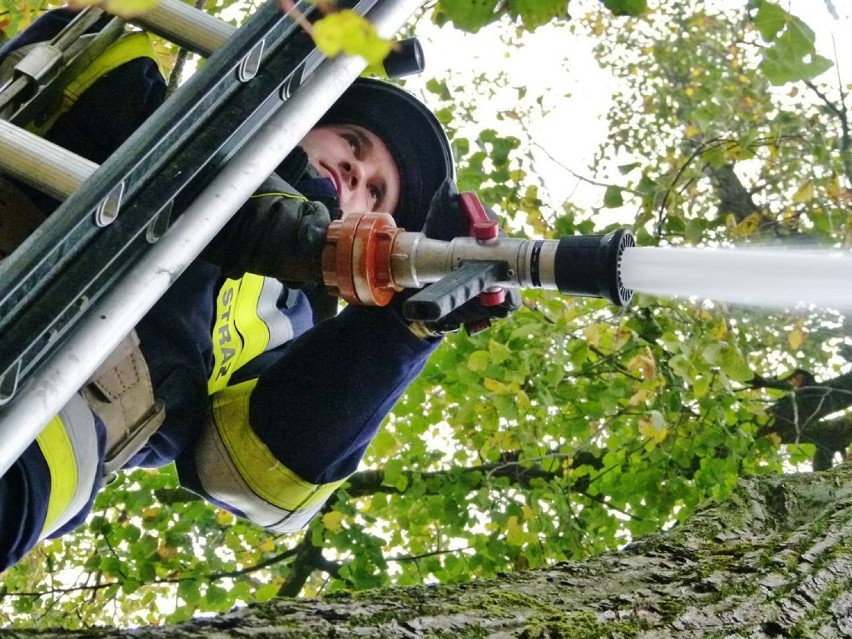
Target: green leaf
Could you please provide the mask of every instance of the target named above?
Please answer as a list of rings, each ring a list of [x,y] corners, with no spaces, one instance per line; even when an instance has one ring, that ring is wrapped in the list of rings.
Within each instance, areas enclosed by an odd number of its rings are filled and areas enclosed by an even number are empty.
[[[525,28],[531,30],[539,26],[546,24],[556,18],[562,18],[566,17],[566,4],[565,0],[525,0],[522,2],[511,2],[508,7],[511,16],[519,18],[522,21]]]
[[[188,605],[196,605],[201,597],[198,580],[193,579],[185,579],[178,584],[177,592],[178,596]]]
[[[440,0],[435,10],[436,20],[439,24],[447,20],[451,21],[457,28],[473,33],[477,32],[481,28],[495,19],[495,10],[498,4],[497,0]]]
[[[706,228],[706,221],[699,218],[692,218],[686,221],[685,230],[685,236],[688,242],[692,244],[698,244],[702,241],[704,232]]]
[[[229,601],[229,595],[228,591],[214,584],[212,584],[207,587],[205,594],[205,598],[209,605],[214,609],[218,609],[225,603]]]
[[[497,340],[489,340],[488,349],[491,362],[495,364],[502,364],[511,357],[512,353],[511,349],[504,344],[496,341]]]
[[[744,382],[749,380],[755,376],[751,370],[738,349],[734,347],[727,347],[723,349],[720,365],[723,372],[735,381]]]
[[[264,585],[257,589],[255,593],[255,597],[259,602],[267,601],[271,599],[277,595],[279,588],[277,584],[273,583],[269,583]]]
[[[395,488],[401,492],[405,491],[408,485],[408,478],[404,471],[404,466],[402,461],[397,459],[388,460],[384,468],[384,474],[382,484],[386,486],[390,486]]]
[[[491,359],[491,357],[488,351],[480,350],[474,352],[469,356],[467,364],[468,368],[472,371],[481,372],[485,371],[489,364]]]
[[[778,33],[785,25],[790,16],[785,10],[778,5],[767,0],[762,2],[755,17],[755,25],[759,31],[764,40],[768,42],[772,41]]]
[[[604,206],[608,208],[617,208],[623,206],[624,202],[622,194],[622,190],[619,186],[611,185],[606,188],[604,199]]]
[[[770,82],[775,85],[781,85],[786,83],[812,79],[830,69],[834,65],[831,61],[819,55],[812,55],[808,61],[791,57],[783,51],[773,47],[765,51],[759,67]]]
[[[121,581],[121,589],[124,594],[132,594],[136,592],[140,586],[140,582],[137,580],[132,578],[128,578]]]
[[[772,44],[764,50],[760,68],[770,82],[777,85],[795,81],[812,79],[829,69],[834,63],[816,53],[814,44],[815,34],[802,20],[785,13],[786,28],[780,35],[774,34]],[[768,20],[769,25],[774,26],[778,19],[774,18]],[[772,6],[765,3],[760,8]]]
[[[641,15],[647,11],[647,0],[602,0],[604,6],[618,16],[636,16]]]

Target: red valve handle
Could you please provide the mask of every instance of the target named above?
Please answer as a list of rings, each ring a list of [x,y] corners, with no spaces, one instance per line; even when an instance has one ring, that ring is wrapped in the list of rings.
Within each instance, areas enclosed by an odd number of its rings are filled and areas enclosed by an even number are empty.
[[[459,195],[461,206],[470,224],[469,231],[469,236],[474,237],[479,243],[488,243],[497,239],[499,232],[498,224],[488,216],[482,204],[474,192],[464,192]],[[494,306],[504,303],[506,294],[500,287],[484,291],[478,295],[480,303],[484,306]]]

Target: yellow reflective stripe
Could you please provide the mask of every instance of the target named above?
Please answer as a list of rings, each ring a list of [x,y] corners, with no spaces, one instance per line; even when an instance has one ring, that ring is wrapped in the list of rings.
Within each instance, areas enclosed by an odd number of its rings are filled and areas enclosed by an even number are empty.
[[[274,506],[289,511],[306,510],[322,504],[345,480],[318,485],[305,481],[279,461],[249,426],[249,401],[257,380],[250,380],[222,390],[213,397],[213,413],[215,426],[232,462],[250,489],[258,496]]]
[[[162,76],[166,77],[165,72],[148,34],[143,32],[127,33],[110,46],[76,77],[64,90],[62,103],[55,113],[44,123],[32,129],[36,134],[41,134],[50,129],[56,119],[72,107],[82,93],[92,86],[102,76],[125,63],[138,58],[147,57],[152,59],[156,62]]]
[[[238,331],[243,341],[243,349],[240,354],[236,366],[240,367],[265,351],[270,339],[270,332],[265,322],[258,316],[259,303],[265,280],[264,277],[252,274],[245,274],[241,279],[241,284],[236,305],[234,319]]]
[[[214,365],[208,383],[208,392],[212,394],[226,387],[232,375],[238,368],[265,351],[269,344],[270,334],[268,326],[258,314],[258,306],[264,284],[265,277],[252,274],[247,274],[237,280],[229,279],[221,286],[217,301],[217,315],[212,334],[214,357]]]
[[[144,32],[137,32],[124,35],[117,41],[109,47],[90,65],[79,74],[68,86],[65,91],[67,97],[74,101],[102,76],[125,63],[138,58],[147,57],[153,59],[157,64],[161,74],[165,79],[165,73],[148,34]]]
[[[78,480],[78,472],[75,454],[69,437],[60,416],[55,416],[36,440],[45,459],[50,473],[51,488],[46,517],[41,534],[44,535],[65,512],[75,497]]]
[[[269,192],[267,193],[263,193],[253,194],[249,199],[256,199],[266,197],[286,197],[302,201],[307,201],[306,197],[302,195],[297,193],[279,192]]]

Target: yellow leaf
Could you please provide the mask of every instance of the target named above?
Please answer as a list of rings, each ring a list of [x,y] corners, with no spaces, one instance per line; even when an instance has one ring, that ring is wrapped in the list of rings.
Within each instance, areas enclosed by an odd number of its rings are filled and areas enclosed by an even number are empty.
[[[661,412],[655,410],[650,412],[650,419],[639,420],[637,427],[640,435],[657,444],[662,443],[666,438],[668,430]]]
[[[507,536],[506,540],[509,545],[516,546],[522,546],[526,541],[526,534],[516,516],[510,516],[507,522]]]
[[[751,214],[737,224],[736,221],[731,231],[736,237],[746,237],[756,232],[760,226],[761,218],[761,214],[757,212]]]
[[[787,339],[788,343],[792,349],[796,350],[804,343],[805,339],[805,334],[800,330],[796,329],[787,334]]]
[[[495,449],[501,451],[510,451],[518,448],[519,443],[513,432],[505,431],[498,431],[489,438],[484,447],[488,449]]]
[[[598,324],[593,323],[587,324],[584,328],[584,332],[585,338],[589,345],[595,347],[599,346],[600,328]]]
[[[710,329],[710,334],[716,339],[721,341],[727,338],[728,332],[728,327],[726,322],[723,318]]]
[[[329,57],[335,56],[341,52],[351,55],[359,55],[365,58],[369,64],[376,64],[383,61],[393,46],[390,42],[379,37],[370,21],[351,10],[343,10],[324,17],[315,23],[313,31],[313,38],[318,48]]]
[[[635,393],[628,399],[627,404],[630,406],[636,406],[643,403],[652,396],[652,392],[647,389],[641,389]]]
[[[509,394],[509,387],[505,384],[491,378],[483,378],[483,384],[486,389],[497,394]]]
[[[216,520],[218,524],[223,526],[227,525],[232,524],[235,518],[233,514],[221,508],[216,510]]]
[[[338,511],[331,511],[323,515],[322,522],[325,528],[334,533],[339,532],[342,526],[341,524],[344,514]]]
[[[696,125],[691,125],[687,128],[686,133],[686,137],[694,137],[700,134],[700,130]]]
[[[266,537],[258,546],[257,544],[257,549],[261,552],[266,553],[271,552],[275,550],[275,540],[271,537]]]
[[[156,554],[162,559],[165,560],[174,559],[178,553],[177,549],[166,545],[163,541],[160,541]]]
[[[809,180],[802,184],[793,196],[793,200],[798,203],[804,203],[809,201],[813,198],[814,188],[812,181]]]
[[[727,213],[725,220],[726,227],[729,232],[734,232],[736,228],[737,224],[736,217],[731,213]]]
[[[645,348],[642,353],[632,358],[626,365],[627,369],[631,371],[640,371],[645,379],[651,379],[657,376],[657,372],[656,361],[650,349]]]
[[[827,187],[827,194],[831,199],[836,201],[840,199],[841,189],[838,177],[835,175],[830,178]]]

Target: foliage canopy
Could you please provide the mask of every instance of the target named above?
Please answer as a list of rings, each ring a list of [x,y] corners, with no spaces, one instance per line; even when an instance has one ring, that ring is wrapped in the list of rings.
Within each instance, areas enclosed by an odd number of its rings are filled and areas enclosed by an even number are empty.
[[[2,580],[4,613],[18,625],[82,626],[102,621],[123,625],[173,622],[247,602],[393,584],[453,583],[590,555],[683,519],[705,499],[725,497],[741,475],[781,472],[785,467],[809,461],[825,465],[852,440],[846,415],[830,416],[849,405],[848,327],[843,316],[829,311],[789,314],[640,296],[629,310],[616,310],[597,300],[572,299],[541,291],[525,294],[525,308],[483,334],[450,336],[397,406],[358,471],[302,535],[273,535],[212,507],[178,487],[172,470],[128,472],[102,492],[90,522],[76,535],[43,544]],[[547,101],[502,77],[430,78],[426,98],[450,131],[459,165],[459,189],[472,190],[503,215],[509,230],[551,237],[610,230],[611,212],[626,219],[644,245],[736,244],[794,239],[847,249],[852,236],[852,161],[845,86],[818,84],[814,78],[830,64],[815,53],[813,32],[779,5],[763,0],[726,12],[682,0],[647,9],[643,0],[608,1],[560,26],[566,37],[593,37],[601,70],[620,80],[607,115],[608,135],[584,178],[598,189],[597,204],[588,211],[570,200],[545,202],[546,186],[538,175],[543,143],[529,137],[529,123],[547,111]],[[475,31],[504,15],[508,50],[520,31],[565,18],[565,3],[536,0],[506,3],[439,0],[427,18]],[[481,125],[477,110],[498,91],[515,91],[516,107],[497,113],[495,123]],[[6,32],[21,29],[42,6],[27,1],[25,11],[7,9]]]

